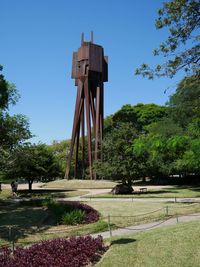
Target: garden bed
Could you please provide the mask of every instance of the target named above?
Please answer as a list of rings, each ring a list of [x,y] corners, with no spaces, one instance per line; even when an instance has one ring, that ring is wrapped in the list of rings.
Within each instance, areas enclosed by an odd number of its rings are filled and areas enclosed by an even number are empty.
[[[55,201],[52,199],[45,201],[44,204],[50,211],[52,215],[55,219],[58,225],[59,224],[73,225],[80,224],[86,224],[95,222],[99,220],[99,213],[93,208],[89,206],[89,205],[74,201]]]
[[[17,267],[15,266],[25,267],[29,266],[36,267],[40,266],[47,267],[78,267],[85,266],[91,263],[97,262],[101,256],[107,249],[104,245],[102,237],[93,238],[90,236],[83,237],[74,237],[67,239],[56,239],[48,241],[44,241],[26,248],[20,247],[16,248],[13,253],[8,247],[0,248],[0,267]]]
[[[56,202],[53,205],[53,211],[44,204],[49,202],[47,200],[35,199],[31,200],[16,201],[0,201],[0,245],[4,245],[9,244],[10,240],[14,241],[15,245],[20,244],[25,245],[49,239],[59,238],[64,236],[66,237],[90,234],[107,230],[107,223],[102,220],[98,211],[88,205],[78,202],[64,201],[66,202]],[[65,217],[65,223],[62,219],[62,211],[65,215],[66,208],[68,210],[67,219]],[[80,212],[81,216],[77,216],[76,210]],[[58,217],[52,212],[56,210]]]

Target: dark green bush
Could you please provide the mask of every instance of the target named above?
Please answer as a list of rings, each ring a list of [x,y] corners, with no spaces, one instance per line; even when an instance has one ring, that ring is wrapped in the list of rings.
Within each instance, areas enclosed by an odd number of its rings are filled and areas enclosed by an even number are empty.
[[[48,199],[44,201],[43,204],[45,206],[51,211],[55,218],[58,223],[62,220],[62,217],[63,215],[66,211],[66,206],[64,204],[57,202],[52,199]]]
[[[73,225],[83,223],[90,223],[98,221],[99,217],[99,216],[98,212],[91,207],[85,204],[77,202],[68,201],[62,202],[58,202],[54,200],[50,198],[43,201],[43,206],[47,207],[48,209],[53,215],[55,219],[58,224],[64,224]]]
[[[63,224],[72,225],[78,224],[83,222],[85,217],[85,212],[81,210],[77,209],[74,210],[70,212],[65,213],[62,217],[62,220]]]

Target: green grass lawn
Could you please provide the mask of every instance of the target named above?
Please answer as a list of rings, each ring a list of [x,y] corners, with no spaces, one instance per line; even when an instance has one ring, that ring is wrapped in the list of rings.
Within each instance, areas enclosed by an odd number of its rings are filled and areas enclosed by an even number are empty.
[[[34,205],[34,201],[30,206],[27,202],[23,203],[1,200],[0,203],[0,245],[9,244],[9,227],[11,227],[12,236],[11,239],[14,239],[16,243],[21,244],[27,244],[43,240],[50,239],[58,237],[66,237],[86,234],[98,232],[107,230],[107,222],[100,220],[98,222],[86,225],[66,226],[68,225],[57,225],[55,219],[52,218],[46,208],[42,206]]]
[[[17,198],[31,198],[29,199],[36,198],[48,198],[52,197],[57,198],[66,198],[71,197],[82,196],[88,193],[88,191],[84,191],[78,190],[80,191],[74,190],[67,190],[61,189],[57,190],[51,189],[35,189],[30,192],[27,190],[25,189],[21,189],[17,191]],[[0,191],[0,200],[12,198],[12,193],[10,189],[2,189],[4,190]]]
[[[87,191],[66,190],[62,189],[57,190],[53,189],[35,189],[30,192],[27,190],[20,189],[17,193],[18,197],[23,198],[21,197],[28,198],[47,198],[51,197],[56,198],[64,198],[71,197],[82,196],[88,193]]]
[[[136,225],[160,220],[167,217],[166,206],[168,206],[168,215],[183,214],[188,214],[198,212],[200,212],[200,204],[161,203],[141,202],[138,203],[118,201],[100,202],[87,202],[87,204],[93,207],[100,212],[101,216],[100,221],[92,224],[71,226],[61,225],[56,225],[55,221],[50,217],[47,211],[44,207],[32,206],[23,205],[19,203],[14,203],[10,201],[0,200],[0,245],[8,243],[9,239],[8,236],[10,225],[12,228],[13,235],[18,243],[27,244],[42,240],[56,238],[56,237],[71,236],[87,234],[104,231],[107,231],[108,227],[108,214],[110,217],[112,229],[132,225]]]
[[[87,202],[88,204],[100,212],[105,221],[108,221],[108,215],[110,215],[110,220],[113,228],[124,227],[126,226],[137,225],[145,223],[157,221],[166,218],[167,213],[169,216],[178,214],[180,215],[187,214],[196,213],[200,212],[200,203],[189,204],[179,203],[173,203],[153,202],[155,203],[149,202],[127,202],[113,201],[105,202],[107,201],[96,202]]]
[[[117,183],[111,181],[101,180],[79,180],[75,179],[71,180],[61,179],[63,180],[58,180],[46,183],[43,187],[46,188],[46,187],[51,188],[57,188],[74,189],[89,189],[110,188],[114,187]]]
[[[125,267],[123,266],[132,267],[200,267],[200,221],[194,221],[187,223],[180,223],[174,226],[170,226],[145,232],[127,235],[123,237],[119,237],[112,239],[110,248],[99,263],[95,266],[100,267]]]
[[[130,195],[112,195],[111,193],[103,194],[99,194],[91,196],[91,198],[176,198],[174,197],[181,198],[187,198],[200,197],[200,187],[194,187],[196,186],[191,187],[187,186],[171,186],[173,187],[158,189],[149,189],[148,188],[147,193],[139,193],[138,190],[140,189],[135,189],[135,193],[134,193]],[[86,196],[89,198],[90,198],[90,196]]]
[[[4,190],[0,191],[0,200],[10,198],[12,195],[11,190],[7,189],[2,189]]]

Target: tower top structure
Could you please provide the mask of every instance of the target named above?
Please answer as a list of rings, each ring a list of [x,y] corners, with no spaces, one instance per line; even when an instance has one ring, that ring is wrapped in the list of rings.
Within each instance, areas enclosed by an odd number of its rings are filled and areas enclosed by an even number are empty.
[[[104,50],[102,46],[93,43],[93,32],[91,32],[91,41],[89,42],[85,42],[84,39],[84,33],[82,33],[81,40],[81,47],[75,52],[73,52],[72,74],[72,78],[75,79],[75,83],[77,86],[77,79],[84,79],[82,78],[89,75],[91,79],[96,79],[101,80],[104,82],[108,81],[108,67],[107,65],[108,57],[104,56]]]

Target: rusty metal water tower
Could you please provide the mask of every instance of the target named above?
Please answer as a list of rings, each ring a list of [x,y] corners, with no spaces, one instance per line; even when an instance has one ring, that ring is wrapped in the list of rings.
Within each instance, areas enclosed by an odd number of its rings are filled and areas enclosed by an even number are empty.
[[[85,141],[85,121],[86,123],[86,128],[88,159],[89,171],[90,179],[95,179],[96,177],[92,169],[93,161],[102,158],[102,140],[103,136],[104,100],[104,85],[103,83],[108,81],[108,58],[104,55],[104,51],[102,46],[93,43],[93,32],[91,32],[91,42],[84,42],[84,34],[82,33],[81,47],[79,48],[77,52],[73,52],[72,74],[72,78],[75,79],[75,86],[77,86],[77,94],[75,108],[73,125],[70,149],[67,165],[65,176],[65,178],[69,178],[71,163],[73,154],[75,151],[75,166],[74,175],[77,176],[79,144],[81,143],[82,159],[81,160],[83,165],[82,169],[84,170],[85,154],[85,150],[86,146]],[[92,128],[93,130],[93,138],[92,135]],[[81,142],[80,142],[80,135],[81,137]]]

